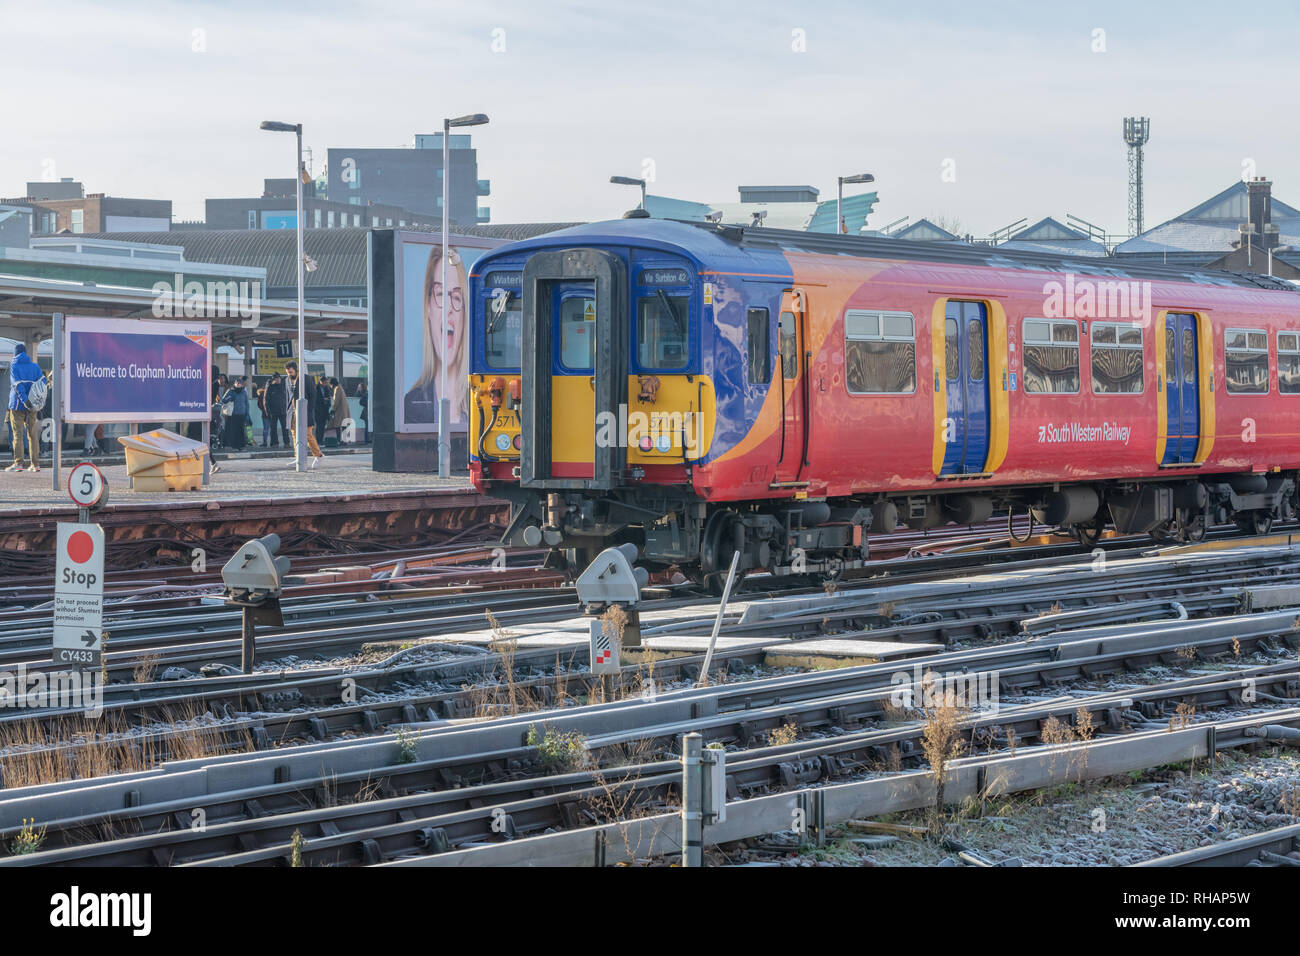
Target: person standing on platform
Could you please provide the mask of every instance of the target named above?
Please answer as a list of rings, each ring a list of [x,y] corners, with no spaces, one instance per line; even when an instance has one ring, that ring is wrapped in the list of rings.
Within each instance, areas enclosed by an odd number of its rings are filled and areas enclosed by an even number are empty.
[[[330,378],[329,382],[332,389],[331,409],[328,427],[335,430],[340,446],[344,441],[344,433],[345,423],[350,417],[350,409],[347,395],[337,378]]]
[[[228,447],[237,451],[245,448],[246,434],[246,423],[248,419],[249,403],[247,392],[245,391],[243,378],[236,378],[232,386],[222,397],[222,403],[229,402],[233,403],[233,412],[225,418],[225,440]]]
[[[271,377],[265,388],[264,399],[264,424],[269,422],[269,443],[271,447],[279,447],[282,436],[285,445],[290,444],[285,422],[288,405],[287,393],[284,379],[276,372]]]
[[[318,444],[324,440],[324,433],[329,421],[331,391],[327,387],[323,376],[316,376],[310,379],[308,389],[312,392],[315,405],[315,434]]]
[[[363,443],[368,444],[370,440],[369,433],[368,408],[369,400],[367,383],[364,380],[357,385],[357,393],[360,409],[360,418],[363,428]]]
[[[262,426],[262,447],[269,447],[269,429],[270,423],[265,403],[266,391],[267,386],[255,387],[255,399],[261,420]]]
[[[312,457],[311,467],[315,468],[318,462],[324,457],[315,436],[313,428],[315,419],[312,389],[309,382],[304,381],[303,400],[306,404],[306,427],[305,441],[309,453]],[[296,450],[297,440],[298,417],[292,403],[298,396],[299,369],[296,362],[290,361],[286,366],[288,378],[287,386],[288,390],[291,426],[292,445]],[[291,459],[287,466],[292,467],[296,463]]]
[[[223,397],[229,389],[229,383],[227,378],[223,373],[214,378],[212,405],[212,413],[210,435],[210,445],[212,450],[225,447],[225,437],[226,417],[222,412]]]
[[[14,354],[10,369],[11,382],[8,406],[8,420],[13,436],[12,442],[14,461],[7,471],[14,472],[22,470],[24,435],[27,440],[28,471],[39,472],[39,411],[29,406],[29,397],[32,384],[45,379],[38,365],[27,354],[25,344],[19,343],[14,346]]]

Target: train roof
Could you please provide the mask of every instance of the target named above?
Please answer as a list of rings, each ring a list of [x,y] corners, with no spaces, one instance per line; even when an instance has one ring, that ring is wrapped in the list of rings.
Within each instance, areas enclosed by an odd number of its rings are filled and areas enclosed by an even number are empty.
[[[1203,269],[1122,258],[1048,253],[961,242],[918,241],[884,237],[853,236],[692,221],[637,217],[576,225],[501,247],[482,257],[482,261],[499,258],[526,248],[571,246],[576,241],[628,244],[685,254],[717,268],[722,262],[772,262],[782,253],[791,252],[1022,271],[1068,273],[1103,278],[1176,282],[1260,291],[1300,291],[1289,281],[1254,273]]]
[[[1254,273],[1190,268],[1182,266],[1130,261],[1118,257],[1073,256],[956,242],[902,240],[884,237],[863,237],[705,223],[684,223],[713,233],[743,249],[853,256],[875,259],[930,262],[957,265],[1037,271],[1068,272],[1089,276],[1188,282],[1198,284],[1296,292],[1296,286],[1286,280]]]

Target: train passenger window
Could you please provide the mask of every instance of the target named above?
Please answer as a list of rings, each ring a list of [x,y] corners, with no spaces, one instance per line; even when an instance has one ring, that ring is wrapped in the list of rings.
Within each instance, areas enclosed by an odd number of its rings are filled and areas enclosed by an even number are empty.
[[[945,375],[947,381],[954,381],[960,378],[960,356],[959,327],[955,319],[947,318],[945,322]]]
[[[1300,331],[1277,333],[1279,392],[1292,394],[1300,393]]]
[[[1227,392],[1235,394],[1261,394],[1269,392],[1269,361],[1266,332],[1258,329],[1230,329],[1225,329],[1225,363]]]
[[[1124,394],[1141,393],[1144,389],[1143,341],[1141,328],[1130,324],[1093,322],[1090,328],[1092,385],[1094,394]]]
[[[522,301],[519,293],[500,289],[491,290],[485,303],[484,326],[485,359],[487,367],[495,369],[513,369],[521,367],[522,333]]]
[[[666,370],[684,369],[687,365],[690,357],[688,298],[681,295],[671,295],[660,290],[656,295],[641,298],[638,303],[637,333],[638,341],[638,362],[643,369]]]
[[[564,367],[570,370],[590,370],[594,369],[595,343],[595,308],[593,299],[580,296],[571,296],[563,299],[560,307],[561,361]]]
[[[979,319],[968,321],[968,334],[969,356],[970,379],[977,382],[983,380],[985,372],[984,325]]]
[[[797,349],[795,319],[793,312],[785,311],[779,315],[779,347],[781,359],[783,377],[787,380],[794,380],[797,376]]]
[[[854,394],[893,394],[915,392],[916,385],[914,317],[909,313],[873,312],[849,309],[844,316],[846,379],[848,391]]]
[[[748,379],[750,383],[756,385],[769,383],[771,378],[769,311],[765,308],[748,308],[747,316]]]
[[[1045,393],[1078,394],[1080,382],[1080,361],[1077,323],[1072,320],[1055,320],[1035,318],[1025,318],[1022,328],[1024,390],[1028,393]]]

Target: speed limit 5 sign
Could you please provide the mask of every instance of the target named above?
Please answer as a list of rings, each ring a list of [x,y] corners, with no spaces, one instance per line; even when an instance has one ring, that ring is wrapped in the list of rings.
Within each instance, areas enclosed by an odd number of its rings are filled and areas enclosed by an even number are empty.
[[[103,474],[94,464],[84,462],[77,465],[70,471],[68,481],[68,491],[71,498],[79,507],[92,510],[98,508],[104,501],[107,490],[107,483]]]

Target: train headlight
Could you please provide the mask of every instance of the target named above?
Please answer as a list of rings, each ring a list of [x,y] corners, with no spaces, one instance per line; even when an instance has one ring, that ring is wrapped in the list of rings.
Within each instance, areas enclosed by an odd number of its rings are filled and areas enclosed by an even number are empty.
[[[661,453],[668,453],[671,448],[671,438],[666,435],[661,435],[656,442],[656,448]]]
[[[652,439],[648,436],[644,436],[639,439],[638,446],[642,452],[650,452],[654,446]]]
[[[499,451],[507,451],[511,445],[511,441],[509,436],[504,434],[498,434],[495,441],[496,446]]]
[[[514,436],[513,443],[514,448],[518,450],[522,448],[522,434],[518,434]]]

